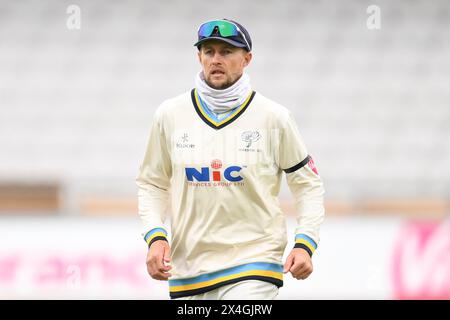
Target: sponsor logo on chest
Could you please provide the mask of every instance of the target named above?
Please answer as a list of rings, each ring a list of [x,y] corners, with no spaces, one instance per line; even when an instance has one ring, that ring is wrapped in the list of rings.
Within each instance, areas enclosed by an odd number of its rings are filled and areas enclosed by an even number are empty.
[[[218,159],[215,159],[211,161],[210,167],[202,167],[198,168],[192,167],[185,167],[186,178],[189,184],[189,185],[200,186],[226,186],[238,184],[239,185],[243,185],[244,178],[240,174],[242,167],[234,165],[223,167],[222,161]]]

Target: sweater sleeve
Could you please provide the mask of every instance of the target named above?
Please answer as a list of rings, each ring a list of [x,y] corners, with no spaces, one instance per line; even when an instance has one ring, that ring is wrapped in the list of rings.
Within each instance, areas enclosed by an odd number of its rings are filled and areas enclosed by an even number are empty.
[[[308,153],[305,145],[296,125],[295,121],[290,112],[281,133],[279,149],[279,166],[286,174],[287,183],[295,201],[296,213],[295,248],[303,248],[312,256],[319,242],[319,230],[324,218],[324,206],[323,201],[324,191],[322,181],[318,173],[312,158]]]
[[[169,191],[172,172],[171,160],[169,152],[170,143],[167,141],[163,126],[160,108],[157,109],[152,121],[146,151],[136,179],[136,183],[138,187],[138,207],[139,215],[143,224],[143,228],[142,235],[150,248],[152,243],[158,240],[163,240],[167,241],[167,229],[165,225],[166,216],[169,205]]]

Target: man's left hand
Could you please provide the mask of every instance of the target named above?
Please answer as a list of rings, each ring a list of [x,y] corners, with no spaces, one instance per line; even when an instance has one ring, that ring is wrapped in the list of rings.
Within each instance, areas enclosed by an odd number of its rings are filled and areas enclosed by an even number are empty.
[[[284,265],[283,273],[291,272],[292,276],[298,280],[303,280],[307,278],[313,271],[313,267],[311,258],[306,250],[299,248],[294,248],[289,255]]]

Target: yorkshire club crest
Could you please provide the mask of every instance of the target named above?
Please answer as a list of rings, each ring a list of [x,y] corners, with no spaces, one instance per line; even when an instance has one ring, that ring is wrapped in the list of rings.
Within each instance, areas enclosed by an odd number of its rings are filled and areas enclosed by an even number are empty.
[[[258,141],[260,137],[260,133],[257,131],[246,131],[241,134],[241,139],[246,143],[245,148],[250,148],[253,142],[254,142]]]

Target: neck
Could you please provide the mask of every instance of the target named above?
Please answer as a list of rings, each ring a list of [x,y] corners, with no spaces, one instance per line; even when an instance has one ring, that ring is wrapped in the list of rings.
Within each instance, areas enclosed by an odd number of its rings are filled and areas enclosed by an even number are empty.
[[[248,75],[244,73],[231,84],[227,84],[227,86],[222,88],[213,87],[209,82],[206,82],[203,72],[198,72],[196,79],[196,88],[201,100],[205,102],[209,109],[216,113],[222,113],[234,109],[243,103],[251,92],[250,80]]]

